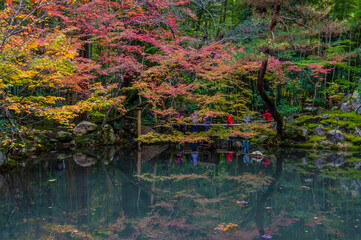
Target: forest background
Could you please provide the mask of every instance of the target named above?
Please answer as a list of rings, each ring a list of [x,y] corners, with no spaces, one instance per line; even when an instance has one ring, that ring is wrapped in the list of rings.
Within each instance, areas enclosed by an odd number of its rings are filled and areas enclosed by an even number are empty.
[[[233,136],[247,138],[266,132],[273,137],[271,142],[284,143],[288,136],[284,120],[291,116],[301,116],[307,107],[319,114],[324,110],[337,111],[337,107],[350,94],[359,101],[360,83],[361,0],[234,0],[198,0],[190,1],[138,0],[7,0],[0,2],[0,124],[2,148],[7,152],[18,152],[22,149],[44,150],[50,147],[49,139],[53,139],[55,133],[60,138],[73,138],[71,132],[78,123],[85,120],[96,123],[98,132],[93,137],[99,142],[108,143],[121,142],[128,138],[132,141],[136,137],[144,142],[179,142],[212,141]],[[224,124],[229,114],[241,125],[233,127],[214,126],[208,131],[190,132],[181,128],[196,122],[202,123],[208,116],[213,118],[212,123]],[[268,108],[275,121],[275,125],[253,123],[247,126],[247,132],[243,124],[245,114],[257,117]],[[141,124],[152,128],[145,132],[135,132],[137,119],[141,119]],[[115,132],[115,138],[109,139],[109,133]],[[349,119],[360,120],[353,115]],[[360,107],[356,106],[356,115]]]

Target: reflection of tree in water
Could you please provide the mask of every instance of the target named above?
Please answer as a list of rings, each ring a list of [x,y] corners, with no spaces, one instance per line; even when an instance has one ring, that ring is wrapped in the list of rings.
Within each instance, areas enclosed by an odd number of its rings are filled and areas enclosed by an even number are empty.
[[[353,219],[361,219],[360,200],[354,196],[341,198],[343,191],[355,189],[352,179],[348,179],[340,172],[357,165],[346,161],[337,172],[341,180],[321,177],[317,171],[334,176],[328,169],[334,169],[335,165],[328,165],[326,154],[324,167],[320,170],[311,164],[323,156],[302,156],[308,164],[304,163],[299,156],[291,158],[288,154],[277,156],[273,168],[254,163],[248,167],[243,163],[242,154],[235,153],[231,162],[227,161],[226,154],[221,153],[224,159],[219,159],[220,154],[206,153],[199,152],[198,165],[191,163],[191,152],[182,154],[181,164],[177,160],[177,153],[164,153],[153,161],[143,161],[144,157],[140,155],[140,165],[138,166],[137,152],[127,154],[118,150],[99,152],[98,156],[85,151],[84,155],[97,159],[97,164],[84,167],[78,166],[73,159],[74,153],[66,153],[53,156],[42,161],[19,172],[0,176],[0,239],[14,239],[25,236],[31,239],[39,239],[45,236],[58,236],[55,238],[106,239],[133,238],[142,239],[253,239],[258,236],[283,234],[289,238],[300,239],[333,239],[329,236],[340,236],[340,232],[350,231],[347,236],[358,236],[357,228],[349,230],[349,226],[359,225]],[[215,229],[222,223],[240,225],[223,232]],[[86,160],[82,154],[81,163],[87,165],[94,159]],[[60,166],[64,159],[65,170]],[[135,176],[138,168],[141,174]],[[266,209],[269,205],[274,209]],[[295,223],[296,218],[301,219]],[[339,220],[344,219],[344,223]]]
[[[239,231],[231,234],[215,234],[214,228],[225,219],[237,219],[243,210],[247,211],[247,207],[241,210],[237,201],[241,199],[245,199],[250,192],[256,192],[258,188],[268,184],[270,178],[264,175],[254,175],[246,174],[233,176],[219,165],[193,165],[191,158],[188,162],[184,164],[184,169],[190,169],[186,172],[172,171],[172,165],[168,170],[168,174],[161,176],[156,176],[150,172],[139,175],[143,185],[149,183],[155,184],[156,201],[147,217],[134,222],[135,234],[136,237],[145,236],[154,239],[179,239],[186,238],[208,239],[212,238],[219,239],[226,237],[230,240],[234,238],[238,239],[245,234]]]
[[[275,166],[275,172],[273,176],[272,175],[272,180],[268,187],[268,188],[264,193],[260,192],[257,193],[257,201],[256,220],[256,224],[259,231],[259,235],[262,239],[263,236],[264,238],[267,236],[265,231],[264,228],[264,213],[266,208],[265,204],[267,199],[271,197],[275,189],[277,182],[281,176],[283,167],[283,152],[281,152],[280,156],[277,158]]]

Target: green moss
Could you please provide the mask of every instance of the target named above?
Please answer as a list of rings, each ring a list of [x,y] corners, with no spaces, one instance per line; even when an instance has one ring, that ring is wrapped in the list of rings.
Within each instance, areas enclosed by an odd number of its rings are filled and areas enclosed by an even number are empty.
[[[293,145],[293,146],[301,148],[312,148],[314,144],[314,143],[309,142],[305,142],[303,143],[297,143]]]
[[[361,122],[361,115],[356,113],[357,112],[352,111],[348,113],[341,113],[340,116],[341,119],[350,120]]]
[[[336,145],[332,145],[330,148],[333,150],[338,150],[339,147],[335,144]]]
[[[355,157],[349,157],[348,159],[347,157],[347,162],[358,162],[361,160],[359,158]]]
[[[349,150],[361,150],[361,146],[351,146],[350,145]]]
[[[333,127],[334,125],[338,126],[337,125],[341,128],[347,128],[350,122],[349,121],[345,121],[341,120],[337,121],[336,120],[332,122]]]
[[[361,119],[360,122],[352,120],[343,120],[325,119],[327,120],[322,120],[320,123],[324,125],[332,125],[332,127],[337,127],[348,130],[354,131],[356,128],[356,126],[360,126],[361,124],[360,125]]]
[[[311,123],[305,126],[309,129],[312,129],[318,126],[320,124],[313,123]]]
[[[307,119],[314,118],[314,116],[310,115],[303,115],[299,117],[298,120],[300,122],[305,122]]]
[[[323,121],[322,119],[320,123],[324,125],[329,125],[334,121],[331,119],[324,119]]]
[[[354,144],[361,144],[361,136],[354,136],[350,135],[353,136],[348,139],[349,140]]]
[[[325,137],[323,136],[311,135],[307,141],[308,142],[309,142],[313,143],[318,142],[323,139],[325,139]]]
[[[91,137],[90,137],[86,135],[82,136],[78,136],[74,137],[74,139],[76,142],[78,144],[82,146],[86,146],[88,145],[90,140],[91,140]]]

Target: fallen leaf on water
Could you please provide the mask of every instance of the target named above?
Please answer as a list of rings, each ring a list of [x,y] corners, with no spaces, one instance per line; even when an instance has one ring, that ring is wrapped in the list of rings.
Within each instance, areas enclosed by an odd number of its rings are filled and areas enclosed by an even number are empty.
[[[248,202],[244,201],[236,201],[237,204],[248,204]]]
[[[230,228],[239,227],[237,224],[229,223],[222,223],[218,225],[219,226],[213,229],[221,231],[226,231],[230,229]]]
[[[51,179],[47,181],[52,182],[56,181],[56,179],[55,179]]]
[[[271,207],[266,207],[266,209],[270,210],[271,209],[273,208]]]

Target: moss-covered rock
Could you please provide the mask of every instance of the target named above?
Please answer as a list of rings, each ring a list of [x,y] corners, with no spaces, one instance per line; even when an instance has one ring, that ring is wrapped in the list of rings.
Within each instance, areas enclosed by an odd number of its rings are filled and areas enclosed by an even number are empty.
[[[322,124],[318,125],[318,126],[314,128],[313,133],[314,131],[315,135],[320,136],[325,136],[326,131],[323,125]]]
[[[78,124],[77,125],[74,129],[74,131],[73,131],[75,135],[80,136],[90,133],[96,130],[97,129],[97,125],[93,123],[87,121],[83,121]]]
[[[104,144],[114,144],[116,139],[116,134],[115,136],[114,130],[111,125],[106,124],[97,134],[98,140],[99,141]]]
[[[329,140],[333,142],[338,142],[345,141],[346,139],[346,137],[341,131],[337,130],[330,130],[332,131],[328,131],[326,135],[327,140]]]
[[[349,142],[345,142],[341,143],[337,143],[338,150],[339,149],[348,149],[353,146],[353,144]]]
[[[82,136],[78,136],[74,137],[74,139],[76,143],[77,146],[88,146],[92,144],[93,144],[94,140],[93,140],[92,136],[86,135]]]
[[[308,132],[307,128],[301,127],[294,127],[290,126],[286,128],[285,134],[286,138],[293,139],[291,140],[303,142],[307,140],[308,138]]]
[[[64,131],[58,131],[56,134],[55,139],[56,139],[63,142],[67,142],[72,140],[72,133]]]

